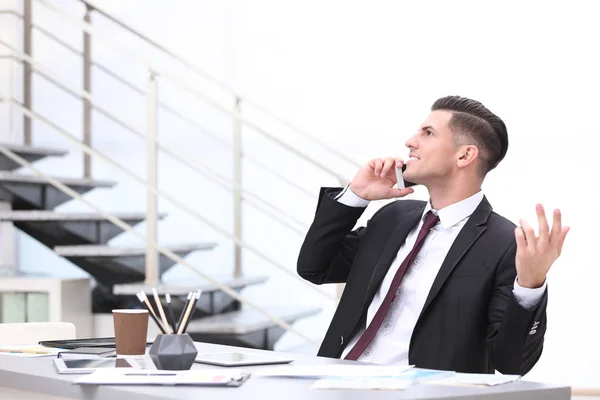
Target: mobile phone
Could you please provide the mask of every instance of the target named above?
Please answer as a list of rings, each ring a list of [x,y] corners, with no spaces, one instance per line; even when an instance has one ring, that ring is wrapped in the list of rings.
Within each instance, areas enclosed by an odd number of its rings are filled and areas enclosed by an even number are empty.
[[[400,189],[409,188],[407,187],[415,186],[416,184],[405,180],[403,177],[403,172],[406,168],[406,164],[403,164],[402,168],[395,167],[397,180],[397,188]]]

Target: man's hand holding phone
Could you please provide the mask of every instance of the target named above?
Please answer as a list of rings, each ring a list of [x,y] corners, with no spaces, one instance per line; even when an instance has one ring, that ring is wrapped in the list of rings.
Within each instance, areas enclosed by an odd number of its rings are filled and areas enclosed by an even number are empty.
[[[359,170],[350,184],[350,188],[354,194],[365,200],[376,200],[387,199],[403,197],[415,191],[411,188],[404,188],[404,182],[401,183],[400,188],[394,188],[397,182],[397,167],[400,172],[404,163],[401,157],[389,157],[384,159],[376,158],[370,161],[362,167]]]

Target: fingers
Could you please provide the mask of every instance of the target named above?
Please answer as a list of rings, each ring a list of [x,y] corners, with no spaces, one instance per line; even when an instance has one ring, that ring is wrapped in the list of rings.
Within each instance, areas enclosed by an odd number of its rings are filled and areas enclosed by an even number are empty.
[[[388,157],[384,160],[383,165],[380,174],[381,177],[385,177],[395,165],[396,164],[396,160],[392,157]]]
[[[527,247],[527,244],[524,233],[521,227],[516,227],[515,230],[515,237],[517,245],[517,253],[518,253],[523,250]]]
[[[562,249],[566,236],[570,229],[570,227],[566,226],[562,229],[562,231],[558,241],[558,254],[560,255],[562,251]]]
[[[539,236],[540,240],[546,241],[548,239],[549,233],[549,228],[548,223],[543,206],[541,205],[543,204],[537,204],[536,206],[536,210],[539,226]]]
[[[395,188],[390,188],[389,192],[388,193],[389,198],[405,197],[406,196],[414,192],[414,190],[412,187],[410,188],[399,189]]]
[[[380,176],[382,168],[383,168],[383,161],[381,158],[377,158],[377,159],[372,160],[374,172],[375,177],[376,176]]]
[[[535,244],[536,238],[535,233],[533,229],[527,222],[522,219],[520,219],[520,223],[521,227],[526,243],[527,247]]]
[[[553,224],[552,229],[550,233],[550,241],[554,243],[558,243],[558,241],[562,232],[562,218],[561,213],[559,209],[555,209],[553,215]]]

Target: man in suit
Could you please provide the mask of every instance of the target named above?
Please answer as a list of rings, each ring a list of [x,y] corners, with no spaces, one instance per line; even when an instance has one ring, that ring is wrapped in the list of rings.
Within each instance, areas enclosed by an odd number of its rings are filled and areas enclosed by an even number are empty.
[[[539,227],[538,236],[527,222],[521,220],[519,227],[494,212],[481,190],[484,177],[504,158],[508,145],[507,131],[504,122],[479,102],[458,96],[448,96],[435,101],[429,116],[417,132],[405,143],[411,152],[406,163],[400,158],[373,159],[362,167],[347,188],[322,188],[315,217],[300,251],[297,268],[300,276],[314,284],[345,283],[345,288],[318,354],[322,356],[382,364],[413,365],[417,367],[478,373],[526,374],[541,356],[546,325],[546,306],[548,299],[546,274],[560,254],[568,229],[562,226],[560,210],[555,210],[551,229],[541,203],[536,206]],[[404,197],[413,192],[412,187],[397,189],[396,168],[405,168],[403,180],[427,187],[430,198],[428,202],[403,199],[391,202],[378,210],[364,227],[352,229],[370,201]]]

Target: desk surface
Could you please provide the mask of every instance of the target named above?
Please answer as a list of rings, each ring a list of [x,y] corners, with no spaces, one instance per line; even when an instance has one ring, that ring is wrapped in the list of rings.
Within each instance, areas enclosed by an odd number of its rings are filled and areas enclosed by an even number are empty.
[[[287,400],[314,399],[332,400],[377,399],[462,399],[511,400],[526,399],[565,400],[570,399],[570,387],[556,386],[525,381],[521,381],[489,388],[437,386],[433,385],[416,385],[402,391],[313,390],[309,388],[315,380],[278,378],[252,377],[239,388],[164,387],[160,386],[80,386],[72,383],[79,375],[59,375],[56,371],[51,358],[23,358],[0,354],[0,388],[2,387],[69,398],[98,400],[103,399],[125,400],[184,399],[283,399]],[[345,364],[352,362],[309,356],[292,354],[294,365],[337,364]],[[196,343],[199,352],[212,352],[238,350],[261,353],[261,350],[242,349],[225,346],[201,343]],[[194,369],[219,368],[207,365],[195,364]],[[242,369],[252,372],[266,367],[246,367]],[[149,358],[145,361],[152,363]]]

